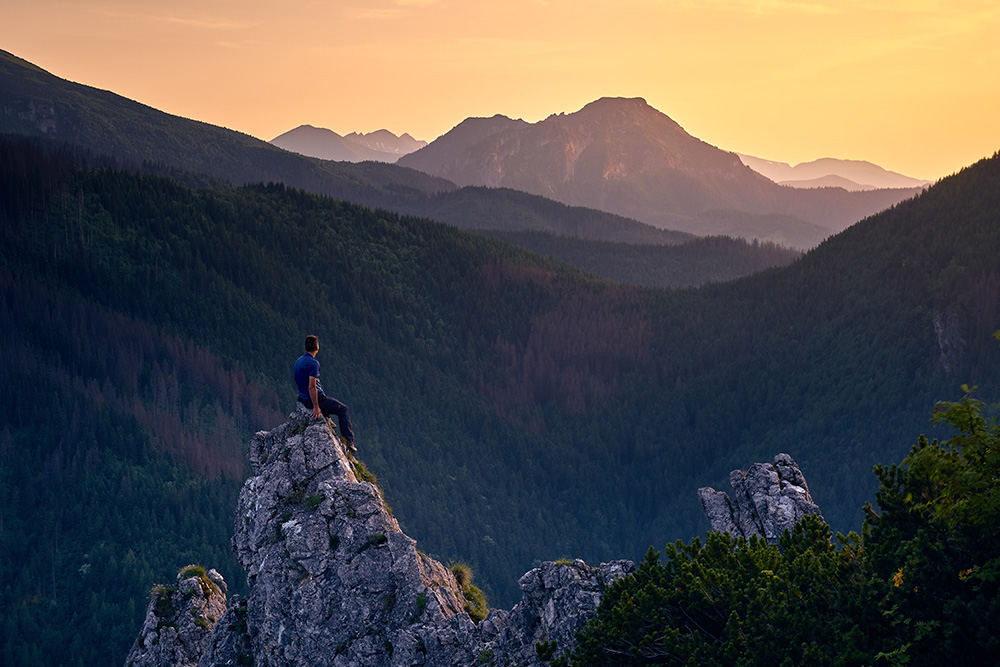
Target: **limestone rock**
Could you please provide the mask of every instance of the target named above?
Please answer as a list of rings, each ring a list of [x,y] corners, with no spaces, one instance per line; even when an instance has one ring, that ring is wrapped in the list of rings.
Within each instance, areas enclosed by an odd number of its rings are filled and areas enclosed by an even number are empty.
[[[734,470],[730,475],[730,483],[733,489],[732,499],[724,492],[705,487],[698,490],[700,501],[713,530],[747,538],[755,534],[774,544],[786,529],[791,530],[798,521],[808,514],[820,514],[819,507],[813,502],[804,476],[795,461],[787,454],[777,454],[772,464],[758,463],[746,471]]]
[[[236,597],[209,637],[202,637],[190,653],[157,653],[157,665],[221,665],[368,667],[502,665],[543,666],[535,645],[561,656],[575,646],[574,634],[594,615],[606,585],[636,569],[630,561],[618,561],[592,569],[580,560],[569,563],[544,563],[521,578],[522,601],[510,611],[493,611],[477,625],[467,613],[462,589],[451,570],[417,550],[415,541],[402,532],[365,468],[347,452],[326,419],[313,419],[308,411],[299,409],[283,425],[253,437],[247,453],[254,472],[240,491],[232,545],[252,587],[246,601]]]
[[[126,667],[194,666],[211,641],[213,628],[226,611],[226,585],[221,575],[213,569],[207,572],[199,566],[187,566],[178,572],[176,585],[154,587],[143,626],[126,659]]]
[[[606,586],[618,579],[634,572],[636,567],[632,561],[620,560],[590,568],[583,560],[577,559],[569,563],[546,562],[522,576],[519,581],[523,599],[509,612],[493,611],[483,623],[484,639],[480,654],[493,655],[492,664],[543,665],[535,646],[544,643],[552,643],[552,657],[558,657],[571,651],[576,645],[575,634],[595,615]]]
[[[205,650],[199,664],[238,666],[253,665],[253,649],[247,621],[247,601],[237,594],[230,599],[228,610],[215,626],[209,642],[204,646]]]
[[[246,619],[255,665],[380,665],[424,663],[445,665],[440,656],[460,654],[470,663],[474,625],[464,610],[458,586],[450,571],[416,550],[415,541],[404,535],[385,505],[378,487],[366,480],[362,465],[350,457],[325,420],[313,420],[306,411],[296,411],[285,425],[253,437],[248,454],[255,475],[246,481],[239,497],[233,546],[252,586],[246,606]],[[202,665],[226,664],[214,652],[228,643],[219,639],[202,661]],[[438,630],[431,638],[428,625]]]

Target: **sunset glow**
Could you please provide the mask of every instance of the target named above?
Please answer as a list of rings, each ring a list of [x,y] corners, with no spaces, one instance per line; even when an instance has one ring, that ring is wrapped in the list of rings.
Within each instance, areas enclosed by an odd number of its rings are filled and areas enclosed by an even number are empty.
[[[281,2],[270,0],[180,0],[168,3],[146,0],[81,2],[0,0],[0,47],[63,78],[110,90],[171,113],[242,131],[267,140],[306,122],[344,134],[385,129],[430,141],[469,116],[505,115],[536,122],[552,113],[571,112],[602,96],[643,97],[694,135],[721,148],[792,163],[827,157],[863,159],[914,177],[937,179],[998,150],[1000,141],[1000,5],[993,0],[625,0],[612,3],[587,0],[380,0]]]

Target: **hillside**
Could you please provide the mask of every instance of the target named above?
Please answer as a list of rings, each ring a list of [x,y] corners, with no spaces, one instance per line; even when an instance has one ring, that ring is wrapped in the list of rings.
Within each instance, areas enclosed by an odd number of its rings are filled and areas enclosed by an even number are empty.
[[[397,163],[465,185],[514,188],[573,205],[591,207],[629,217],[662,228],[675,229],[701,235],[719,233],[715,230],[705,231],[703,219],[722,209],[763,216],[794,217],[804,226],[820,227],[801,248],[814,246],[826,236],[918,192],[918,188],[851,193],[841,189],[801,190],[781,187],[745,166],[736,154],[721,150],[688,134],[677,123],[640,99],[602,98],[574,113],[553,115],[533,124],[501,117],[468,119],[424,148],[401,158]],[[739,229],[735,235],[790,243],[772,230]]]
[[[857,528],[861,504],[873,494],[872,464],[902,458],[936,400],[956,396],[960,382],[979,385],[982,396],[1000,395],[1000,353],[991,334],[1000,326],[1000,155],[940,182],[918,198],[857,224],[790,265],[732,283],[672,292],[596,284],[563,265],[437,223],[374,211],[275,185],[191,190],[161,177],[77,166],[74,157],[27,141],[0,142],[0,258],[3,310],[0,491],[5,509],[1,560],[6,654],[52,665],[71,653],[87,664],[119,663],[141,620],[136,604],[154,580],[170,580],[179,560],[212,562],[238,590],[228,544],[232,500],[242,471],[241,438],[276,424],[293,404],[288,371],[307,332],[321,335],[324,385],[353,408],[362,456],[379,478],[400,523],[431,555],[469,562],[494,605],[510,606],[517,576],[541,559],[570,556],[593,562],[640,555],[648,547],[705,530],[694,490],[719,484],[739,464],[785,450],[810,472],[811,492],[836,530]]]
[[[419,201],[398,206],[402,212],[430,218],[465,229],[475,231],[522,232],[533,231],[564,235],[572,238],[652,245],[677,245],[698,238],[691,234],[658,228],[627,218],[594,209],[568,206],[546,198],[511,189],[470,186],[451,191],[437,193]]]
[[[98,155],[110,155],[127,164],[138,165],[151,162],[223,179],[237,184],[278,181],[326,195],[372,203],[385,193],[425,193],[454,188],[454,184],[409,170],[379,163],[357,165],[317,160],[288,152],[242,133],[170,115],[112,93],[66,81],[8,53],[0,51],[0,131],[18,134],[39,135],[80,146]]]
[[[572,265],[594,274],[627,284],[650,287],[686,287],[730,280],[739,275],[749,275],[769,268],[788,265],[800,256],[798,252],[772,244],[762,244],[729,237],[707,237],[689,241],[681,245],[643,245],[571,238],[542,232],[526,231],[519,232],[485,231],[484,234]]]

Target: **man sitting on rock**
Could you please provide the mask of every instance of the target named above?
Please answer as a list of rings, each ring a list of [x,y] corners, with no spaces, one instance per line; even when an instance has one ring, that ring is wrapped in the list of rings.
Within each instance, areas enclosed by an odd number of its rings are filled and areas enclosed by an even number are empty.
[[[294,365],[293,372],[298,391],[298,399],[301,404],[312,411],[314,419],[336,414],[342,433],[347,441],[348,448],[353,452],[357,451],[354,441],[354,435],[351,425],[348,407],[343,403],[325,395],[319,380],[320,364],[315,358],[319,350],[318,336],[310,335],[305,338],[304,347],[305,353],[298,358]]]

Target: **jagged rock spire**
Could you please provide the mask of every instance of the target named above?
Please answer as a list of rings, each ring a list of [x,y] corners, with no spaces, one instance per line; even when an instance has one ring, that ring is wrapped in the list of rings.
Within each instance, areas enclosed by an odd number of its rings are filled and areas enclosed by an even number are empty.
[[[365,468],[347,452],[327,421],[313,419],[308,411],[296,410],[285,424],[252,438],[248,454],[254,473],[243,485],[237,508],[233,546],[252,588],[247,600],[235,596],[224,616],[197,639],[194,651],[137,656],[130,667],[198,664],[203,667],[252,664],[258,667],[297,665],[351,667],[446,667],[518,664],[527,667],[542,667],[535,645],[543,641],[554,657],[573,650],[576,632],[594,615],[606,585],[636,569],[631,561],[617,561],[594,569],[582,561],[544,563],[518,580],[524,599],[510,611],[494,610],[477,625],[469,615],[461,586],[448,568],[417,550],[415,541],[403,534]]]
[[[326,420],[314,420],[306,411],[296,411],[285,425],[253,437],[248,453],[254,474],[244,485],[239,498],[233,546],[252,586],[245,612],[255,665],[311,665],[472,664],[478,657],[473,653],[475,625],[465,612],[462,593],[450,570],[416,550],[415,541],[403,534],[384,502],[379,488],[366,479],[364,467],[347,453]],[[234,656],[216,656],[209,652],[200,664],[224,665]]]
[[[774,544],[786,529],[791,530],[798,521],[808,514],[820,514],[819,507],[813,502],[804,476],[795,461],[787,454],[777,454],[771,464],[761,463],[754,464],[747,471],[735,470],[730,473],[730,483],[733,489],[732,499],[725,493],[706,486],[698,490],[699,499],[713,530],[745,538],[756,535]]]

